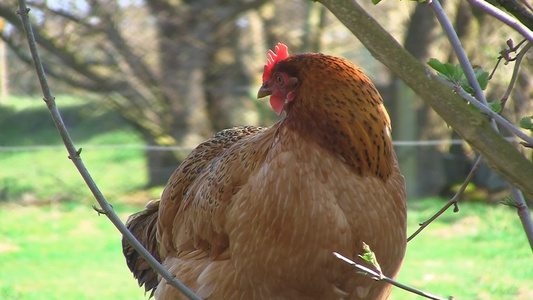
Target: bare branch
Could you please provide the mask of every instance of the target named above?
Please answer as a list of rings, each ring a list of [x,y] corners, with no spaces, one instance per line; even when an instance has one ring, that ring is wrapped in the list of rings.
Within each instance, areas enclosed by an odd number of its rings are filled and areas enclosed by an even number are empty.
[[[138,78],[144,82],[148,86],[157,86],[156,77],[151,71],[146,64],[144,64],[140,58],[133,52],[117,28],[117,25],[106,7],[102,7],[99,1],[94,1],[93,9],[97,10],[99,14],[98,15],[102,17],[104,22],[103,30],[115,48],[121,55],[136,76]]]
[[[521,23],[525,25],[531,30],[533,30],[533,15],[528,9],[528,5],[527,1],[507,0],[497,0],[498,5],[499,4],[518,19]],[[523,2],[526,7],[521,6],[519,2]]]
[[[103,45],[99,48],[105,55],[106,62],[79,62],[75,57],[75,53],[69,46],[61,46],[34,31],[37,36],[42,38],[36,40],[45,48],[49,50],[52,57],[58,58],[62,63],[50,63],[44,66],[48,74],[75,87],[90,91],[110,94],[111,105],[121,109],[123,115],[135,125],[139,126],[144,132],[166,136],[162,120],[166,120],[164,114],[166,114],[165,104],[161,101],[157,103],[158,99],[162,98],[158,89],[154,88],[153,82],[144,83],[136,76],[127,76],[123,74],[131,74],[131,68],[120,72],[109,72],[107,76],[92,71],[92,67],[99,64],[117,68],[124,67],[125,63],[113,59],[117,56],[122,56],[115,54],[115,48]],[[0,36],[19,58],[27,64],[32,64],[31,58],[21,45],[14,43],[18,40],[14,34],[9,35],[4,31]],[[0,13],[21,32],[23,32],[22,26],[14,10],[7,8],[0,3]],[[70,15],[69,20],[77,18]],[[65,66],[71,72],[66,72]],[[173,141],[173,137],[166,140]],[[119,99],[118,94],[123,99]]]
[[[90,28],[91,29],[95,26],[88,23],[83,19],[61,8],[59,9],[54,9],[47,5],[45,1],[41,3],[34,3],[30,4],[41,9],[49,12],[64,18],[81,25],[89,29]]]
[[[483,92],[476,77],[470,62],[460,42],[458,37],[438,0],[429,1],[429,5],[433,10],[447,35],[450,42],[461,64],[463,70],[470,84],[474,89],[476,98],[470,97],[475,100],[472,103],[481,110],[488,114],[492,118],[490,123],[494,130],[494,131],[499,132],[495,119],[503,126],[530,144],[533,142],[533,138],[525,134],[519,129],[498,114],[494,112],[489,108]],[[520,206],[528,207],[527,206],[521,192],[517,187],[512,184],[509,185],[514,195],[518,195],[517,200]],[[525,229],[526,234],[533,233],[533,223],[529,217],[529,221],[521,218],[522,224]],[[461,86],[455,87],[464,98],[467,93],[463,90]],[[530,242],[530,246],[533,250],[533,238]],[[472,2],[476,2],[479,0],[468,0]],[[482,2],[486,5],[490,6],[487,2]],[[493,13],[496,11],[490,10],[489,13]],[[533,40],[529,40],[531,44]]]
[[[52,54],[72,70],[92,81],[98,83],[99,90],[104,91],[114,90],[117,86],[113,86],[114,82],[108,78],[105,78],[90,70],[89,65],[81,62],[76,58],[75,54],[65,47],[60,46],[56,43],[53,43],[51,39],[46,38],[44,34],[38,29],[36,29],[32,32],[37,43]],[[0,5],[0,14],[21,32],[23,31],[22,25],[17,18],[15,12]],[[82,88],[88,84],[81,84]],[[54,72],[54,75],[58,74],[60,72]],[[47,70],[52,69],[50,66]],[[65,79],[66,76],[60,79]]]
[[[533,144],[533,137],[529,136],[523,132],[517,127],[513,124],[497,113],[493,111],[487,106],[483,104],[477,99],[472,96],[461,87],[449,82],[435,76],[435,77],[451,88],[455,90],[455,92],[467,101],[478,108],[482,113],[488,116],[493,119],[499,124],[510,132],[511,132],[524,141],[529,144]]]
[[[478,169],[480,165],[482,160],[482,156],[478,156],[475,162],[468,175],[464,181],[460,188],[452,198],[436,213],[430,218],[424,222],[420,224],[420,227],[407,239],[407,243],[413,239],[420,233],[435,220],[453,205],[455,205],[454,212],[459,212],[458,206],[458,202],[460,198],[466,189],[469,184],[475,173]]]
[[[48,74],[53,77],[61,80],[73,86],[83,89],[91,91],[101,91],[101,85],[96,83],[89,83],[86,81],[79,80],[73,77],[59,71],[52,67],[48,67],[45,65]],[[30,55],[25,51],[24,52],[22,47],[15,44],[15,38],[10,37],[3,33],[0,33],[0,37],[19,59],[28,65],[32,65],[32,59]]]
[[[530,212],[527,206],[523,195],[520,191],[516,189],[512,189],[512,192],[515,203],[515,206],[529,242],[531,248],[533,251],[533,223]]]
[[[517,31],[521,34],[531,42],[533,42],[533,32],[517,20],[511,17],[507,14],[502,11],[491,4],[483,0],[468,0],[471,4],[481,9],[489,14],[493,16],[497,19],[508,25]]]
[[[530,42],[526,44],[526,45],[517,55],[515,60],[515,64],[510,82],[504,94],[501,99],[502,109],[505,107],[506,103],[512,92],[517,79],[519,70],[522,60],[527,52],[528,52],[533,44],[532,42]]]
[[[427,2],[429,6],[432,10],[437,18],[447,36],[449,41],[453,48],[461,65],[463,70],[470,85],[474,90],[477,99],[479,99],[483,104],[487,104],[484,94],[476,78],[474,71],[470,62],[464,50],[457,34],[441,5],[439,0],[433,0]]]
[[[506,44],[508,48],[501,50],[497,62],[489,76],[489,80],[492,79],[502,59],[504,59],[506,64],[517,59],[517,57],[512,57],[511,58],[510,53],[516,53],[516,52],[521,46],[521,45],[527,41],[527,39],[524,39],[515,46],[513,46],[513,42],[512,39],[508,39],[510,40],[507,40]]]
[[[448,300],[452,298],[445,298],[441,297],[410,287],[392,279],[384,275],[380,272],[375,271],[362,265],[357,263],[346,257],[336,252],[332,253],[339,259],[353,266],[364,274],[375,280],[379,281],[383,281],[391,284],[397,287],[410,292],[429,299],[440,300]]]
[[[174,276],[167,270],[144,248],[124,225],[109,203],[107,201],[99,189],[86,168],[80,156],[80,152],[75,147],[65,126],[56,104],[48,83],[37,48],[31,24],[28,17],[29,10],[26,5],[24,0],[19,0],[19,13],[24,29],[42,90],[44,95],[44,99],[48,107],[54,122],[67,149],[69,156],[85,181],[87,185],[102,208],[101,212],[106,215],[115,226],[152,267],[170,284],[179,290],[190,299],[195,300],[202,300],[196,295],[180,281],[174,278]]]
[[[464,51],[458,38],[455,32],[444,13],[437,0],[433,0],[431,5],[434,6],[433,8],[449,37],[450,41],[454,41],[452,43],[462,65],[472,86],[477,87],[476,91],[479,95],[479,98],[485,100],[484,108],[487,112],[490,111],[496,115],[498,114],[495,113],[486,106],[486,101],[483,93],[473,73],[470,62]],[[447,210],[450,206],[455,205],[455,213],[457,209],[457,202],[468,185],[474,174],[479,167],[482,157],[479,156],[473,166],[458,192],[434,215],[429,219],[420,225],[420,228],[411,235],[407,240],[409,242],[421,232],[430,224]],[[522,59],[531,46],[531,42],[519,52],[517,56],[514,71],[509,85],[502,99],[502,107],[504,106],[514,86],[518,72],[519,67]],[[518,190],[513,189],[513,192],[521,194]],[[466,72],[470,70],[470,75]],[[466,94],[466,93],[461,93],[461,95]]]

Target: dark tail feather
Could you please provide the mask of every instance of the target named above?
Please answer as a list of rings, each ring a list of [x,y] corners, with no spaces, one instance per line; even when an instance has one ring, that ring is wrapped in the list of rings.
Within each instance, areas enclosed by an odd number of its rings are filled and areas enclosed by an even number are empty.
[[[159,248],[157,240],[157,225],[159,204],[159,200],[149,202],[144,210],[130,216],[126,222],[126,226],[138,240],[157,260],[161,262],[159,255]],[[150,291],[150,297],[152,297],[159,282],[158,275],[138,252],[132,247],[130,243],[123,238],[122,243],[123,253],[126,259],[126,263],[141,287],[144,283],[146,293]]]

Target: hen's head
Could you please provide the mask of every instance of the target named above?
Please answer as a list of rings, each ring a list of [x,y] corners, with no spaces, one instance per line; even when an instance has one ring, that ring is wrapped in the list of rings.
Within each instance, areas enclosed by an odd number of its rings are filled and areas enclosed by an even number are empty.
[[[329,106],[337,102],[334,98],[341,98],[345,101],[347,106],[357,106],[366,105],[375,106],[383,101],[381,97],[366,75],[355,65],[349,61],[342,58],[318,53],[295,54],[289,57],[288,47],[279,42],[275,47],[275,51],[269,50],[267,63],[264,67],[263,82],[258,92],[258,99],[270,95],[271,106],[279,116],[284,110],[289,113],[295,105],[300,110],[309,108]]]
[[[263,78],[263,83],[258,92],[258,99],[270,95],[271,95],[270,102],[273,109],[279,116],[284,108],[285,104],[293,100],[294,98],[294,91],[297,87],[298,83],[297,77],[292,76],[282,70],[280,71],[278,67],[273,71],[274,67],[289,57],[288,51],[288,47],[282,43],[278,43],[275,48],[275,52],[269,49],[267,63],[264,68]]]
[[[386,179],[391,170],[392,146],[390,135],[390,120],[380,95],[367,76],[354,64],[342,58],[316,53],[300,54],[289,56],[287,46],[279,43],[275,48],[275,52],[270,50],[268,59],[264,69],[263,83],[258,93],[259,98],[270,95],[271,106],[278,115],[284,111],[288,114],[283,123],[295,129],[304,137],[308,137],[344,158],[346,163],[362,174],[371,173]]]

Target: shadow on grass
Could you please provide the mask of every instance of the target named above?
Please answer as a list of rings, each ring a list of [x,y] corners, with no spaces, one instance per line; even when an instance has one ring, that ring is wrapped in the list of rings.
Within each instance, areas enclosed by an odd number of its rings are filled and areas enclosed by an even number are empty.
[[[48,111],[43,102],[43,106],[28,108],[21,111],[9,106],[0,106],[0,128],[2,128],[2,133],[0,136],[0,146],[7,146],[55,145],[62,143]],[[80,103],[82,104],[64,106],[59,108],[66,126],[70,131],[71,137],[78,142],[82,142],[90,139],[97,135],[107,132],[118,130],[131,130],[131,126],[128,121],[117,113],[101,106],[95,103]]]

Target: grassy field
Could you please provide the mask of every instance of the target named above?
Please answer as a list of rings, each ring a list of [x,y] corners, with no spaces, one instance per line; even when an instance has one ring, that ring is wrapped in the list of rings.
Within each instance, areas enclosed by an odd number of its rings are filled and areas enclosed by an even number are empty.
[[[137,286],[125,264],[121,251],[120,234],[104,216],[99,216],[88,206],[66,204],[44,207],[18,207],[13,204],[9,204],[0,208],[0,288],[0,299],[121,299],[144,299],[142,291]],[[124,217],[126,212],[133,212],[132,208],[117,208]]]
[[[24,207],[11,203],[0,206],[0,299],[144,299],[143,290],[139,289],[126,266],[121,252],[120,235],[105,216],[97,216],[90,206],[70,203],[40,207],[32,206]],[[450,212],[430,226],[427,230],[409,244],[407,256],[399,278],[402,282],[442,296],[453,296],[457,299],[533,299],[533,259],[515,213],[509,209],[475,204],[463,204],[458,215]],[[412,204],[409,213],[409,232],[415,230],[418,222],[426,218],[443,203],[437,199],[428,199]],[[123,219],[129,214],[141,208],[115,204],[116,210]],[[400,290],[395,290],[391,299],[422,299]]]
[[[0,152],[0,299],[146,299],[128,270],[121,252],[120,235],[105,216],[99,216],[90,208],[94,201],[64,150],[60,148],[49,150]],[[408,250],[399,281],[441,296],[453,296],[457,299],[533,299],[533,257],[515,212],[507,207],[465,203],[458,214],[448,212],[408,245]],[[142,190],[147,181],[143,153],[137,149],[93,149],[85,145],[124,144],[141,144],[142,140],[120,117],[94,104],[80,104],[80,100],[58,97],[67,124],[78,147],[85,147],[82,156],[97,183],[123,219],[133,212],[141,209],[140,203],[157,196],[161,188],[148,192]],[[38,98],[31,99],[17,98],[7,106],[0,106],[0,146],[62,145],[44,105]],[[444,203],[438,198],[409,202],[409,233],[413,231]],[[396,289],[390,299],[423,299]]]
[[[43,201],[90,201],[92,197],[78,172],[70,160],[43,101],[37,97],[33,98],[11,98],[8,104],[0,106],[0,147],[34,147],[43,145],[55,147],[50,149],[1,151],[0,156],[0,201],[30,202]],[[90,148],[101,145],[143,145],[143,140],[121,117],[93,102],[85,103],[77,99],[59,96],[57,101],[71,136],[78,148],[82,148],[81,156],[94,179],[107,196],[112,199],[143,188],[146,184],[145,160],[142,149],[128,148],[124,149],[110,148]],[[138,170],[132,174],[131,170]]]

